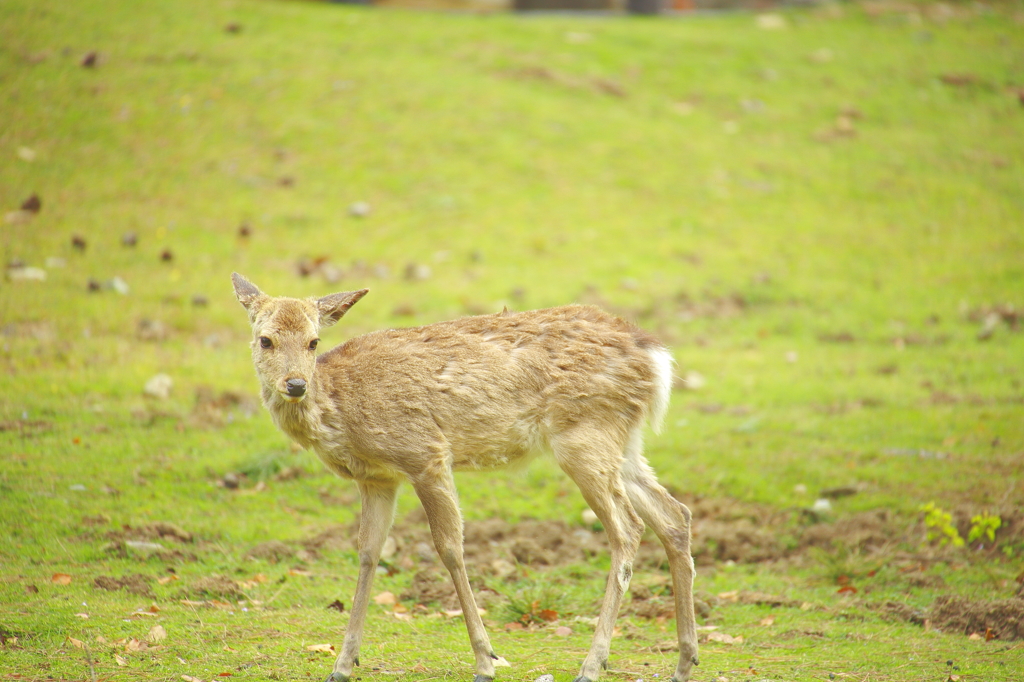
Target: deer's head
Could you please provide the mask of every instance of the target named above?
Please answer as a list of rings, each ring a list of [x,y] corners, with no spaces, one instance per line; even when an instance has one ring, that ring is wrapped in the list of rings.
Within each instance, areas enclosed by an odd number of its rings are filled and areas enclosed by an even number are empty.
[[[298,403],[305,398],[316,367],[316,350],[319,340],[319,330],[337,322],[368,290],[338,293],[319,298],[300,299],[268,296],[239,274],[231,275],[236,297],[247,311],[253,332],[252,353],[255,366],[266,396],[276,397],[285,402]]]

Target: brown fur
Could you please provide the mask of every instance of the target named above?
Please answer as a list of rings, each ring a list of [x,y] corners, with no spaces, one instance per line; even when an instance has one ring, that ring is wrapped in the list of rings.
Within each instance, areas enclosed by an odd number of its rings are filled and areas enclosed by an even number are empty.
[[[671,357],[653,336],[592,306],[569,306],[536,311],[471,317],[415,328],[380,331],[357,337],[317,357],[310,347],[320,328],[336,322],[367,290],[335,294],[319,299],[270,298],[236,274],[233,278],[237,297],[248,311],[254,334],[252,349],[263,400],[278,426],[300,445],[314,450],[329,469],[358,483],[363,505],[359,534],[360,573],[345,641],[328,681],[347,681],[356,663],[373,575],[392,521],[398,483],[408,479],[423,504],[438,553],[451,574],[462,606],[476,660],[477,681],[494,678],[494,656],[466,576],[462,548],[462,522],[451,472],[462,469],[492,469],[520,465],[533,453],[549,450],[578,487],[607,530],[613,565],[591,649],[577,680],[596,680],[606,662],[614,623],[645,521],[666,546],[675,587],[680,658],[673,680],[685,682],[698,655],[692,601],[693,564],[689,554],[690,512],[659,485],[642,455],[642,425],[649,420],[657,424],[666,406],[671,379]],[[295,383],[304,384],[305,394],[296,395]]]

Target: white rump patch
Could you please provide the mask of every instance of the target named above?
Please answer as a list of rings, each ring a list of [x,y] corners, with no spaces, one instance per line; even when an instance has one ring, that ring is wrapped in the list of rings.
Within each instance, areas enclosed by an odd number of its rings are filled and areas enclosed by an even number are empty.
[[[649,423],[656,434],[660,432],[669,403],[672,388],[675,362],[670,352],[663,348],[657,348],[649,351],[653,366],[655,377],[655,395],[650,407]]]

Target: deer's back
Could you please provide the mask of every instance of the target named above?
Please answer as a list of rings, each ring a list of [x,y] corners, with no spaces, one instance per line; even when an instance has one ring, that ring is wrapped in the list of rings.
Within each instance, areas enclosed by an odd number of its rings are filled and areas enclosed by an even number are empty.
[[[537,311],[470,317],[421,327],[374,332],[351,340],[320,357],[317,372],[330,376],[331,398],[342,412],[354,447],[380,458],[387,451],[422,448],[422,442],[454,453],[456,466],[502,466],[544,446],[552,435],[583,424],[598,424],[624,434],[644,420],[655,397],[658,370],[651,354],[665,351],[653,336],[618,318],[590,306],[568,306]]]

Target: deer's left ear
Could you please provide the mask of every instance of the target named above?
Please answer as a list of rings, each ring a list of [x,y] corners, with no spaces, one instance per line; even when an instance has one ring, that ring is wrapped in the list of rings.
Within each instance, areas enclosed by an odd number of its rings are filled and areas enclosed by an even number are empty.
[[[359,300],[369,292],[368,288],[356,291],[336,293],[315,300],[319,313],[321,326],[326,327],[335,323]]]

